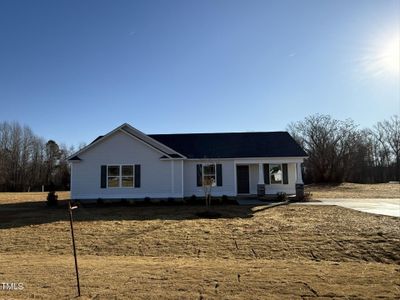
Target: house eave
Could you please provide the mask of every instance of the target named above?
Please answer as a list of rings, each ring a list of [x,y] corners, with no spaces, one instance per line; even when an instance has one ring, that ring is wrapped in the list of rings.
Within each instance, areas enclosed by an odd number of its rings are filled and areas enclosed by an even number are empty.
[[[166,158],[161,157],[160,160],[163,161],[177,161],[188,160],[185,158],[172,158],[164,157]]]
[[[79,158],[76,154],[75,156],[73,156],[67,159],[68,162],[73,163],[78,163],[83,159]]]
[[[206,161],[215,160],[303,160],[309,157],[307,156],[278,156],[274,157],[219,157],[199,158],[188,158],[185,160],[193,161],[197,161],[202,160]]]

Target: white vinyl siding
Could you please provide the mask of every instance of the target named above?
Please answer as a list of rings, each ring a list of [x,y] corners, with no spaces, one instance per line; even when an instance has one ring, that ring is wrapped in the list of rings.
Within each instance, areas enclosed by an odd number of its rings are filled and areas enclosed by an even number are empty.
[[[96,199],[101,198],[105,199],[112,198],[142,198],[146,197],[155,198],[182,197],[182,161],[168,161],[160,160],[162,154],[144,143],[121,132],[116,132],[85,152],[79,155],[81,161],[77,163],[73,163],[73,175],[71,178],[71,195],[72,199]],[[140,177],[141,183],[140,188],[125,187],[113,188],[101,188],[100,182],[101,176],[101,165],[132,165],[141,165],[141,171]]]
[[[210,160],[184,160],[184,170],[183,174],[184,178],[184,196],[189,197],[193,195],[200,197],[204,197],[204,190],[202,186],[197,186],[197,168],[196,170],[198,164],[204,165],[211,164],[221,164],[222,170],[223,186],[213,186],[211,192],[212,196],[221,196],[223,195],[232,196],[236,195],[235,186],[235,182],[234,178],[235,174],[233,160]]]

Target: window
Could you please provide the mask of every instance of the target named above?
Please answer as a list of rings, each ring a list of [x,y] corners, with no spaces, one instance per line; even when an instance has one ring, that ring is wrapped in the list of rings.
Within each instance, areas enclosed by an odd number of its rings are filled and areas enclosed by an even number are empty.
[[[108,181],[108,187],[119,187],[120,183],[119,179],[120,171],[120,166],[108,166],[108,178],[107,183]]]
[[[107,168],[107,185],[109,188],[120,187],[133,187],[134,185],[134,166],[132,165],[109,165]]]
[[[282,165],[280,164],[271,164],[269,165],[270,183],[273,184],[282,184]]]
[[[212,186],[222,186],[223,184],[222,171],[222,164],[209,163],[207,164],[197,164],[196,167],[196,185],[199,187],[206,185],[211,183]]]
[[[133,176],[133,165],[124,165],[126,166],[122,166],[122,187],[133,187],[134,183]]]
[[[212,186],[216,186],[216,168],[215,164],[204,164],[203,167],[203,184],[208,185],[210,182]]]

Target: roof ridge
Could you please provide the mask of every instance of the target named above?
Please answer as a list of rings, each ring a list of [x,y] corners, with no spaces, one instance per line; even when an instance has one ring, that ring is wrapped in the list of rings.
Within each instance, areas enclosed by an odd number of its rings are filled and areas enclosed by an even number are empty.
[[[199,132],[179,133],[158,133],[146,134],[150,136],[159,135],[203,135],[226,134],[246,134],[265,133],[288,133],[288,131],[246,131],[242,132]]]

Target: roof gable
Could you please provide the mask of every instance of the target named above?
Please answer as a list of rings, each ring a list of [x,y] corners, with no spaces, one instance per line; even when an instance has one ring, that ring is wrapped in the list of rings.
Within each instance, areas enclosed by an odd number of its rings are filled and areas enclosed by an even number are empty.
[[[174,157],[185,158],[181,154],[172,149],[167,146],[162,144],[158,141],[153,139],[149,136],[143,133],[126,123],[125,123],[103,136],[98,137],[88,145],[70,156],[68,158],[69,161],[75,161],[79,160],[79,156],[80,154],[89,150],[96,145],[117,132],[122,132],[135,139],[140,141],[150,147],[157,151],[168,158]]]

